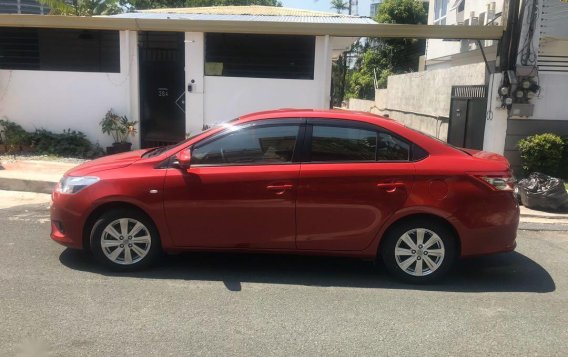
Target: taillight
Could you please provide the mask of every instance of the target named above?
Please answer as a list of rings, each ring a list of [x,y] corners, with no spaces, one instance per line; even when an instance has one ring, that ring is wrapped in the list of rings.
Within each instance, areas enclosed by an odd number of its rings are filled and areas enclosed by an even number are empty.
[[[516,183],[515,179],[510,175],[474,175],[474,177],[478,179],[484,183],[492,189],[496,191],[514,191]]]

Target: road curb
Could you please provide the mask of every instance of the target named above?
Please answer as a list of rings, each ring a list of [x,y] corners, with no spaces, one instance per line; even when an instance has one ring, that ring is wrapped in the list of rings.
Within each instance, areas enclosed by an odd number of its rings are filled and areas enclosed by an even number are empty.
[[[29,192],[51,194],[52,191],[56,184],[56,182],[50,181],[35,180],[31,180],[16,178],[8,178],[0,177],[0,190],[15,191]]]

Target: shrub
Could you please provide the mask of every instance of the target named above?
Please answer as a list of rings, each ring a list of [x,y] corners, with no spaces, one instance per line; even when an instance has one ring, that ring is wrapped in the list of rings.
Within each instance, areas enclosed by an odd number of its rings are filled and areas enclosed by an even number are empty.
[[[12,153],[20,152],[24,146],[26,147],[31,146],[32,151],[41,155],[49,155],[80,158],[95,158],[103,155],[104,151],[98,144],[93,145],[82,132],[70,130],[64,130],[63,133],[54,133],[44,129],[39,129],[32,133],[28,133],[19,125],[5,118],[0,120],[0,144],[7,145]]]
[[[517,145],[521,156],[523,169],[526,174],[534,172],[539,172],[553,176],[558,176],[560,172],[562,156],[564,148],[564,143],[561,137],[557,135],[549,133],[545,133],[528,137],[519,141]]]
[[[563,149],[561,164],[560,171],[560,177],[566,180],[568,180],[568,136],[564,136],[562,139],[564,144]]]
[[[87,158],[91,158],[101,156],[103,152],[101,148],[92,144],[82,132],[71,130],[64,130],[63,133],[54,133],[44,129],[37,129],[32,136],[32,145],[35,152],[39,154],[51,155],[68,157]]]
[[[11,121],[5,118],[0,119],[0,143],[6,145],[13,151],[20,151],[22,146],[29,146],[31,143],[31,138],[30,134],[23,129],[20,125]]]

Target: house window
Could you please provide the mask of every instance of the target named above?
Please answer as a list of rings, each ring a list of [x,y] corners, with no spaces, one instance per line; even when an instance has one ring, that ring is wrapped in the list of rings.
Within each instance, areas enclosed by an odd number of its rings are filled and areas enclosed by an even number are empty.
[[[120,73],[120,48],[118,31],[90,30],[47,29],[31,28],[0,28],[0,69],[62,71],[95,72],[103,72]]]
[[[434,13],[434,24],[439,25],[444,25],[446,24],[446,20],[448,4],[448,0],[435,0]]]
[[[229,34],[207,33],[206,37],[205,64],[205,75],[213,76],[268,78],[295,79],[314,80],[315,36],[271,35],[241,34]]]

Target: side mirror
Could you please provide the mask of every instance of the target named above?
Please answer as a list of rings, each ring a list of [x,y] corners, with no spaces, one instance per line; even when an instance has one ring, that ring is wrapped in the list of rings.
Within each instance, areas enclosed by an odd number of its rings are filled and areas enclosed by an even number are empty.
[[[181,151],[176,154],[176,158],[180,167],[186,170],[190,168],[191,160],[191,150],[192,149],[188,148]]]

